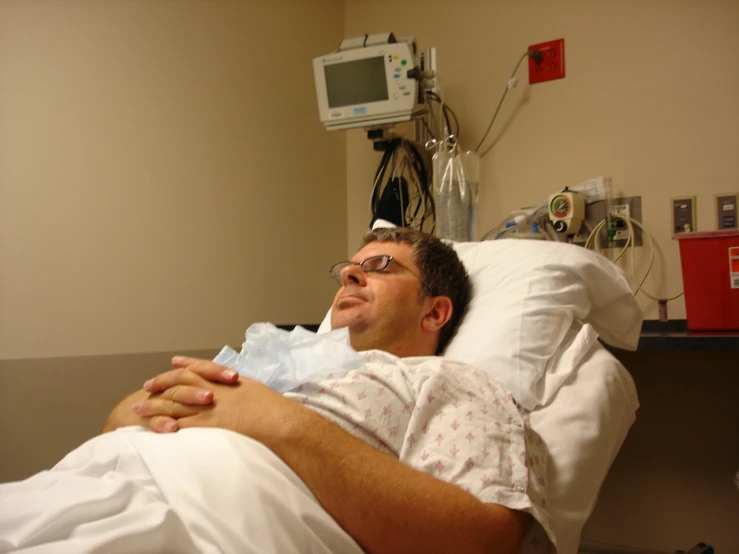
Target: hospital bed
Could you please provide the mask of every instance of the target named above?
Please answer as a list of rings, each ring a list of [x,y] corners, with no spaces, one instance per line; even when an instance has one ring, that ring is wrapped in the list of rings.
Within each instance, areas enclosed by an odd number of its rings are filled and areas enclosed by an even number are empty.
[[[626,369],[603,345],[636,350],[643,318],[624,273],[603,256],[570,244],[530,240],[506,239],[502,240],[453,244],[468,270],[472,283],[472,299],[458,331],[444,352],[445,356],[469,363],[489,372],[512,392],[516,401],[529,411],[531,428],[545,441],[548,451],[548,503],[558,554],[577,553],[582,528],[593,510],[601,485],[635,418],[638,400],[634,382]],[[319,328],[319,333],[330,329],[330,311]],[[521,552],[537,552],[534,547]]]
[[[470,363],[493,374],[529,412],[530,425],[547,447],[547,502],[550,515],[552,540],[559,554],[576,554],[583,526],[592,511],[606,475],[635,418],[638,402],[634,383],[626,370],[603,346],[600,341],[622,348],[636,348],[642,318],[624,274],[604,257],[571,245],[542,241],[502,240],[454,245],[472,277],[473,294],[465,319],[443,355]],[[75,455],[92,459],[111,451],[106,442],[124,439],[149,454],[145,468],[133,459],[131,470],[147,480],[156,475],[156,485],[181,521],[168,552],[360,552],[357,546],[320,506],[302,482],[269,449],[228,431],[189,429],[176,434],[191,438],[184,443],[174,435],[153,435],[149,433],[120,430],[86,443]],[[521,552],[542,553],[540,537],[530,533]],[[177,439],[180,456],[166,455]],[[318,332],[328,330],[328,313]]]

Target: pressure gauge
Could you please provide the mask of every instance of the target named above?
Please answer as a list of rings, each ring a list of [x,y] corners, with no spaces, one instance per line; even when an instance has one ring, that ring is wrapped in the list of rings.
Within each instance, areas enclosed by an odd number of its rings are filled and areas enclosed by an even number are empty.
[[[552,200],[550,204],[550,208],[551,214],[558,218],[566,218],[569,214],[572,208],[572,205],[570,199],[566,194],[560,194],[555,196]]]
[[[554,194],[550,196],[549,205],[549,219],[553,227],[556,232],[572,236],[578,233],[585,215],[585,203],[583,195],[565,188],[563,191]]]

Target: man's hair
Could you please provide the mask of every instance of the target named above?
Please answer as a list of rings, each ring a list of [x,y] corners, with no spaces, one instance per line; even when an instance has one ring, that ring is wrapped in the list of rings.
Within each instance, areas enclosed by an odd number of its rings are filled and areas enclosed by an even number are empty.
[[[409,228],[397,227],[393,228],[378,228],[363,235],[361,248],[372,242],[392,242],[409,244],[412,248],[414,261],[419,268],[422,281],[422,290],[425,296],[448,296],[452,303],[452,316],[440,331],[436,354],[441,353],[452,337],[460,322],[468,304],[471,287],[467,271],[453,248],[432,235]]]

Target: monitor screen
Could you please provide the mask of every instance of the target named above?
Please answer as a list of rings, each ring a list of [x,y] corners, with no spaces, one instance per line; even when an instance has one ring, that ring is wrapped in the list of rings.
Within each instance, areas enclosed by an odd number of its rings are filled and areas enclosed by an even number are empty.
[[[324,67],[328,100],[328,104],[330,108],[388,100],[389,98],[385,70],[384,56],[375,57],[348,62],[327,65]]]

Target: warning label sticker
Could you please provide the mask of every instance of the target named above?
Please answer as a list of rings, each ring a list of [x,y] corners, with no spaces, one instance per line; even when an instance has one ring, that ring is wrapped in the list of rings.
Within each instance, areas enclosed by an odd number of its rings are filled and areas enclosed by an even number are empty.
[[[739,247],[729,247],[729,261],[730,281],[732,289],[739,289]]]

